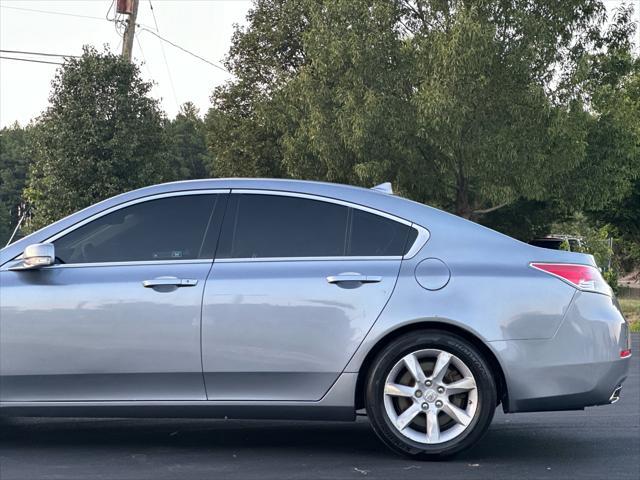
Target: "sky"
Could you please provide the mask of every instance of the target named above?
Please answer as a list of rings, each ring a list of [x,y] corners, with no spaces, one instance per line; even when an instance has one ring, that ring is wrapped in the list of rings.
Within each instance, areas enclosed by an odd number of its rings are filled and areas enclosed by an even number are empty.
[[[41,52],[68,55],[82,54],[82,46],[88,44],[100,48],[108,44],[113,52],[120,52],[123,43],[114,23],[105,18],[113,0],[0,0],[0,49]],[[214,63],[221,63],[229,49],[234,24],[243,24],[251,5],[251,0],[140,0],[137,23],[149,28],[156,28],[150,5],[153,7],[160,35]],[[143,78],[155,82],[152,95],[161,100],[162,107],[170,118],[174,117],[180,105],[187,101],[193,101],[204,115],[210,105],[210,96],[214,88],[231,79],[230,75],[163,42],[148,32],[138,29],[133,54],[135,61],[145,63],[141,68]],[[0,59],[0,128],[17,121],[24,126],[47,106],[51,81],[58,66]],[[618,6],[621,0],[604,0],[610,10]],[[636,21],[640,21],[640,0],[626,0],[637,2]],[[13,56],[9,53],[1,52],[0,56]]]
[[[109,45],[112,51],[120,53],[122,47],[121,36],[116,32],[115,24],[105,19],[112,0],[0,0],[0,49],[42,52],[69,55],[80,55],[84,44],[90,44],[101,49],[103,45]],[[192,100],[204,114],[210,105],[209,99],[214,87],[230,79],[230,75],[163,42],[148,32],[137,30],[133,51],[134,60],[145,63],[141,68],[143,79],[156,82],[151,95],[161,100],[162,107],[170,118],[174,117],[180,104]],[[151,0],[160,35],[214,63],[221,63],[229,49],[234,23],[244,24],[251,2],[242,0]],[[4,127],[17,121],[24,126],[47,106],[51,81],[58,66],[0,59],[0,126]],[[156,28],[148,0],[140,0],[137,23]],[[66,13],[62,15],[21,10],[15,8]],[[36,57],[45,60],[59,61],[54,57],[50,58]],[[1,52],[0,56],[13,56],[9,53]],[[79,15],[96,18],[75,17],[67,15]]]

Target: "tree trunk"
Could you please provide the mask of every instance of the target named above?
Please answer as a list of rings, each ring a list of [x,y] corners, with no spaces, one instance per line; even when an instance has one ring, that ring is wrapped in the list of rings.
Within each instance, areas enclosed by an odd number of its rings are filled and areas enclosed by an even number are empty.
[[[466,182],[464,178],[459,178],[457,184],[456,193],[456,197],[455,214],[462,217],[466,219],[470,219],[472,215],[472,210],[470,206],[469,198],[469,194]]]

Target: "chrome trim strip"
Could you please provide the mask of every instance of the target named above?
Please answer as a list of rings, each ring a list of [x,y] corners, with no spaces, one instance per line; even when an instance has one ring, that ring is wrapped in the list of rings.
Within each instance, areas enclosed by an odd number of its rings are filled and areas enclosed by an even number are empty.
[[[13,400],[0,402],[0,408],[33,407],[106,407],[123,407],[134,406],[138,407],[169,406],[191,407],[192,406],[275,406],[320,405],[324,398],[317,400],[210,400],[205,399],[197,400],[115,400],[73,401],[29,401]]]
[[[358,204],[337,199],[330,197],[326,197],[318,195],[284,191],[272,190],[246,189],[231,189],[232,193],[245,194],[256,194],[282,196],[295,197],[321,201],[332,203],[357,209],[393,220],[408,226],[412,226],[412,222],[388,213]]]
[[[120,209],[136,204],[167,197],[194,195],[230,193],[231,189],[213,189],[186,191],[179,191],[163,193],[139,198],[117,205],[95,214],[59,232],[40,243],[49,243],[94,220]]]
[[[189,264],[211,264],[214,259],[184,259],[182,260],[163,260],[141,261],[106,262],[83,263],[69,264],[57,264],[49,267],[45,267],[40,270],[72,268],[105,267],[145,266],[154,265],[166,265]]]
[[[238,263],[261,262],[291,262],[314,261],[370,261],[374,260],[393,261],[401,260],[403,256],[330,256],[326,257],[260,257],[252,258],[248,257],[242,258],[216,258],[213,263]]]

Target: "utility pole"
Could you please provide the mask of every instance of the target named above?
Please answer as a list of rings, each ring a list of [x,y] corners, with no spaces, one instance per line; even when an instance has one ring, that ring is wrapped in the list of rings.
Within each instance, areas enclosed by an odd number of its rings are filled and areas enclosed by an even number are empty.
[[[136,20],[138,9],[139,0],[118,0],[118,9],[123,3],[123,9],[118,13],[126,13],[129,17],[127,21],[125,31],[123,36],[122,57],[131,62],[134,37],[135,33]]]

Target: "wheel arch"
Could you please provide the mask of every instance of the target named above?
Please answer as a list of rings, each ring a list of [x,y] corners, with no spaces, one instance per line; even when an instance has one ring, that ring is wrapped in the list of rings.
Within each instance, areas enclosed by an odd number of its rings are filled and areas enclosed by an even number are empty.
[[[404,325],[388,332],[376,342],[366,355],[358,371],[355,394],[355,410],[364,409],[364,400],[366,379],[374,359],[380,351],[397,338],[409,332],[425,330],[442,330],[459,336],[476,346],[489,364],[491,370],[495,375],[498,402],[503,404],[504,409],[508,404],[508,391],[504,371],[495,354],[487,344],[475,334],[459,326],[444,322],[430,321],[419,321]]]

